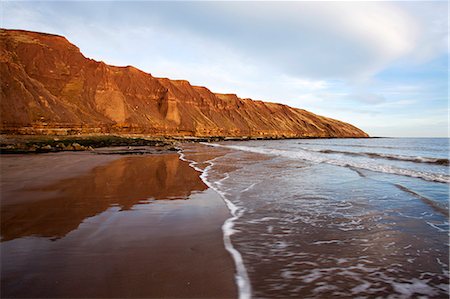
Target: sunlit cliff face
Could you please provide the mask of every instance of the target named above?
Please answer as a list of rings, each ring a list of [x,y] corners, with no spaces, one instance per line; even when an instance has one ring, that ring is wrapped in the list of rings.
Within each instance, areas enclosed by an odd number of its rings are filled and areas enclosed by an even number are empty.
[[[0,108],[2,121],[0,131],[8,133],[50,134],[89,133],[136,133],[152,135],[191,136],[243,136],[266,137],[367,137],[366,133],[347,123],[316,115],[307,111],[283,105],[240,98],[233,94],[217,94],[204,87],[192,86],[188,81],[156,78],[133,67],[116,67],[85,58],[76,46],[69,43],[64,37],[24,31],[0,30],[0,51],[3,62],[0,71],[5,80]]]

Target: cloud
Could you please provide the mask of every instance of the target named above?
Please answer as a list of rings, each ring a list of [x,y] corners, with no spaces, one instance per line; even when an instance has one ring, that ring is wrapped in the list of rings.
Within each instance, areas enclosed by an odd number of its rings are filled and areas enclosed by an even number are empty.
[[[211,44],[214,51],[221,48],[250,64],[292,77],[320,80],[337,79],[357,79],[370,77],[401,58],[429,59],[444,51],[447,31],[446,3],[426,3],[354,2],[285,2],[281,5],[275,2],[133,2],[126,3],[109,1],[105,2],[50,2],[46,3],[10,2],[4,4],[4,24],[21,24],[46,29],[54,28],[59,31],[78,31],[98,39],[108,34],[103,31],[115,32],[139,30],[143,33],[140,38],[128,38],[116,44],[124,44],[132,48],[142,45],[142,50],[159,47],[165,49],[163,44],[176,44],[179,55],[191,49],[208,48]],[[204,60],[217,61],[223,59],[220,52],[215,55],[211,52]],[[164,37],[150,39],[152,31],[163,33]],[[139,39],[150,41],[144,45]],[[181,45],[178,40],[185,41]]]
[[[329,83],[327,81],[323,80],[313,80],[304,78],[294,77],[290,77],[285,75],[281,75],[283,76],[280,76],[280,80],[283,85],[292,88],[301,89],[307,91],[316,91],[328,88],[329,87]]]
[[[373,94],[367,93],[369,94],[355,94],[351,95],[351,97],[353,100],[368,104],[377,104],[385,102],[387,100],[382,96],[377,94]]]
[[[409,56],[405,57],[406,63],[410,63],[414,62],[418,64],[425,62],[436,57],[436,54],[449,52],[448,43],[448,1],[431,1],[424,3],[411,1],[413,2],[405,2],[402,7],[415,21],[419,26],[416,27],[417,34],[420,38],[415,45],[414,51]]]
[[[377,135],[377,125],[382,124],[388,127],[414,127],[408,115],[415,113],[423,114],[422,120],[432,122],[434,117],[427,117],[431,109],[447,106],[448,49],[447,2],[441,2],[256,2],[137,2],[93,1],[67,2],[47,1],[41,2],[1,1],[2,23],[3,27],[40,31],[64,35],[88,57],[117,65],[133,65],[155,76],[189,80],[193,84],[206,86],[215,92],[231,92],[243,97],[283,103],[356,124],[373,135]],[[399,109],[408,111],[401,115],[394,113]]]
[[[252,3],[231,2],[197,3],[171,3],[157,7],[159,23],[174,30],[181,28],[195,33],[210,41],[214,41],[239,52],[253,64],[269,66],[293,77],[320,78],[318,79],[368,77],[380,71],[396,60],[411,53],[420,39],[417,34],[419,25],[408,13],[394,5],[386,2],[320,2],[316,3],[306,2],[292,2],[280,4],[274,2]]]
[[[424,3],[409,4],[385,2],[285,2],[281,5],[275,2],[112,2],[103,2],[45,3],[35,4],[36,10],[44,16],[39,27],[49,28],[53,27],[63,30],[60,25],[74,24],[87,35],[102,35],[105,28],[113,32],[140,30],[146,34],[156,31],[164,34],[164,38],[152,39],[145,35],[140,36],[149,43],[144,44],[138,39],[125,38],[124,44],[134,47],[142,45],[142,50],[158,47],[166,49],[162,43],[175,44],[180,56],[185,50],[192,53],[200,48],[208,49],[211,44],[211,50],[223,49],[249,64],[288,76],[315,80],[368,78],[386,68],[392,63],[403,58],[430,59],[445,50],[443,46],[447,32],[446,28],[447,18],[444,10],[446,3],[422,4]],[[5,16],[5,24],[18,23],[21,19],[34,25],[40,23],[26,14],[26,1],[13,12],[15,21]],[[221,51],[214,56],[214,51],[205,56],[205,60],[219,62],[223,57]],[[14,9],[13,2],[6,5]],[[176,41],[184,41],[183,45]]]

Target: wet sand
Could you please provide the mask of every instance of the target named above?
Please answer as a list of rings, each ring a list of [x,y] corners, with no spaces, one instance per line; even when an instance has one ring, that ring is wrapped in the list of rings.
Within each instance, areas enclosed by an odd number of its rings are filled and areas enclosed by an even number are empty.
[[[238,296],[234,280],[234,262],[224,247],[221,226],[230,215],[222,200],[214,190],[208,188],[201,180],[198,173],[185,162],[178,159],[178,154],[144,155],[140,156],[96,155],[87,153],[62,153],[35,155],[1,156],[1,293],[3,298],[16,297],[40,298],[75,297],[103,298],[136,297],[147,298],[172,297],[232,298]]]

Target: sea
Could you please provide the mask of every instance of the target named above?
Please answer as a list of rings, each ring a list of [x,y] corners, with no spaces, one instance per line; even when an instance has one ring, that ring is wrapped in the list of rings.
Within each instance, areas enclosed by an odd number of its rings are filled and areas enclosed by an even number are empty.
[[[199,171],[204,182],[218,192],[227,205],[232,216],[222,225],[225,247],[233,257],[237,268],[236,278],[241,298],[449,298],[449,138],[371,138],[367,139],[300,139],[257,141],[231,141],[183,145],[181,159],[189,162],[192,167]]]

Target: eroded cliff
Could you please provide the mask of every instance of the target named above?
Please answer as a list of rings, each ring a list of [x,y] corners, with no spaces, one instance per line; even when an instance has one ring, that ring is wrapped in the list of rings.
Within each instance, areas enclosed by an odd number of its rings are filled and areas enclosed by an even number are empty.
[[[217,94],[204,87],[193,86],[187,81],[158,78],[130,66],[124,67],[112,66],[84,57],[78,48],[61,36],[18,30],[10,30],[0,29],[1,120],[0,129],[2,133],[25,134],[78,134],[91,133],[144,134],[154,136],[192,136],[205,137],[209,136],[252,137],[368,137],[365,132],[349,124],[284,105],[240,98],[233,94]]]

